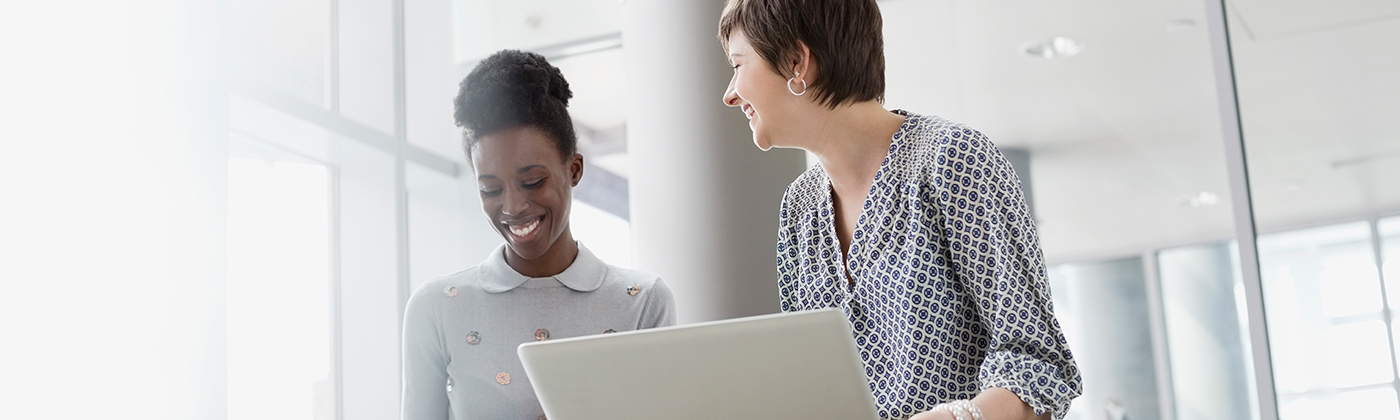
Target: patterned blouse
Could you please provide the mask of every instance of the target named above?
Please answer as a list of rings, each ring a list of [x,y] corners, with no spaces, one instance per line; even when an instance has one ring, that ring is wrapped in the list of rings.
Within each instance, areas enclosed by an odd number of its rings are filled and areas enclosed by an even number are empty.
[[[781,207],[777,252],[781,308],[785,311],[840,307],[848,316],[881,418],[905,418],[946,401],[972,398],[985,388],[1000,387],[1015,393],[1039,415],[1047,411],[1063,419],[1071,400],[1082,392],[1081,376],[1052,310],[1050,292],[1036,230],[1010,163],[983,134],[956,122],[895,110],[907,118],[894,137],[866,199],[849,247],[849,262],[843,260],[836,236],[830,180],[821,165],[814,165],[787,188]],[[850,270],[853,286],[845,279],[843,264]]]

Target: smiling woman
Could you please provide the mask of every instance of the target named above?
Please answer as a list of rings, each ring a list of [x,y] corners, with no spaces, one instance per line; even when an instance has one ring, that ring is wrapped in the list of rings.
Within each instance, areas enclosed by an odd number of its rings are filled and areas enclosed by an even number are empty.
[[[573,189],[583,176],[583,156],[577,152],[577,139],[566,107],[572,94],[561,72],[538,54],[506,50],[485,59],[467,76],[455,101],[457,124],[464,129],[464,148],[477,178],[483,209],[494,230],[507,241],[476,267],[425,283],[411,297],[405,313],[403,419],[541,419],[542,411],[514,349],[521,343],[672,325],[676,321],[671,291],[657,275],[606,264],[573,238],[569,224]]]
[[[758,148],[801,148],[814,154],[819,161],[789,185],[782,200],[777,237],[777,268],[780,307],[786,312],[840,307],[850,321],[881,418],[920,420],[1016,420],[1065,418],[1071,400],[1082,393],[1081,377],[1053,311],[1036,227],[1013,166],[979,130],[940,117],[884,108],[885,74],[881,15],[875,0],[729,0],[720,18],[718,36],[735,71],[721,101],[747,115]]]

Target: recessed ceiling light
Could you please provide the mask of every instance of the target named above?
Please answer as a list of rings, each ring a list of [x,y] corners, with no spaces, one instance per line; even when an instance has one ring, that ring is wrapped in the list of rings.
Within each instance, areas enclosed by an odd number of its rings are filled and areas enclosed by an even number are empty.
[[[1179,19],[1168,22],[1167,29],[1170,31],[1181,31],[1194,29],[1197,25],[1196,21],[1192,19]]]
[[[1181,202],[1181,205],[1188,207],[1195,207],[1212,206],[1220,203],[1220,197],[1217,193],[1209,191],[1202,191],[1188,197]]]
[[[1303,189],[1306,185],[1306,181],[1303,179],[1294,178],[1285,180],[1283,184],[1283,190],[1288,191],[1294,191]]]
[[[1021,50],[1022,53],[1030,57],[1050,59],[1072,56],[1081,52],[1084,47],[1084,42],[1075,38],[1063,36],[1056,36],[1048,39],[1024,45]]]

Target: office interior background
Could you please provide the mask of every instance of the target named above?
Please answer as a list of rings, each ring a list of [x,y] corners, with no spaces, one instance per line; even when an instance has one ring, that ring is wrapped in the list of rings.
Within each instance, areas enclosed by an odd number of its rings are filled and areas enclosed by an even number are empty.
[[[485,221],[450,109],[459,82],[478,60],[503,47],[540,52],[561,68],[576,94],[570,106],[587,164],[571,215],[574,235],[611,264],[656,271],[673,286],[684,323],[776,312],[773,253],[780,192],[813,160],[796,150],[757,151],[742,116],[719,102],[731,71],[713,34],[722,1],[632,0],[243,0],[208,2],[144,1],[4,5],[5,143],[0,169],[6,196],[0,312],[6,338],[0,362],[0,418],[195,418],[333,420],[398,418],[401,314],[410,292],[426,280],[471,267],[502,241]],[[986,133],[1017,166],[1038,225],[1058,316],[1084,376],[1084,393],[1071,407],[1070,419],[1400,419],[1400,333],[1394,310],[1400,299],[1400,17],[1395,0],[1157,0],[1151,1],[883,0],[888,106],[964,122]]]

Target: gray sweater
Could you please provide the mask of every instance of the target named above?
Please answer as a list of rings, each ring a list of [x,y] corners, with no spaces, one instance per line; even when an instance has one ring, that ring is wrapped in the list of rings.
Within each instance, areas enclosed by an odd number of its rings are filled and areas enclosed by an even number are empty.
[[[543,412],[515,351],[519,343],[675,325],[675,304],[670,290],[656,274],[607,265],[579,242],[579,252],[573,264],[555,277],[528,278],[506,265],[504,244],[497,248],[481,265],[427,282],[412,295],[407,306],[404,326],[402,420],[540,419]]]

